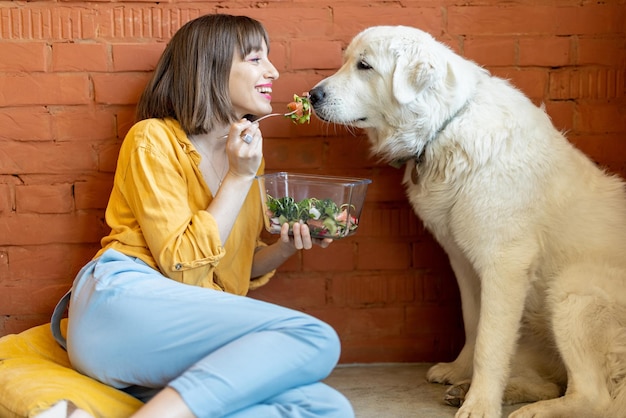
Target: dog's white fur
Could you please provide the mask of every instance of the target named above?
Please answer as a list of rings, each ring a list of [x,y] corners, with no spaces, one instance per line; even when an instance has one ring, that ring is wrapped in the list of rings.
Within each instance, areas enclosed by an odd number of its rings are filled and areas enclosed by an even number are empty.
[[[317,117],[326,121],[365,129],[374,154],[388,161],[400,160],[406,163],[404,182],[411,205],[448,254],[461,292],[466,343],[454,362],[437,364],[428,371],[428,381],[454,384],[448,391],[451,402],[463,403],[456,417],[500,418],[502,403],[532,402],[509,415],[516,418],[543,417],[626,417],[626,186],[619,178],[608,175],[574,147],[553,126],[547,114],[506,81],[458,55],[426,33],[413,27],[369,27],[352,40],[346,51],[344,65],[309,92]],[[463,382],[472,381],[465,396]]]

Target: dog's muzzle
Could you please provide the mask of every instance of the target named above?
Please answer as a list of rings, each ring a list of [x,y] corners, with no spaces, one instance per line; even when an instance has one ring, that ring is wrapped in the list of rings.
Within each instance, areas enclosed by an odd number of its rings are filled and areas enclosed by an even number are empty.
[[[324,121],[328,121],[328,118],[325,117],[324,112],[322,108],[326,94],[322,86],[318,85],[309,91],[309,100],[314,110],[317,117]]]

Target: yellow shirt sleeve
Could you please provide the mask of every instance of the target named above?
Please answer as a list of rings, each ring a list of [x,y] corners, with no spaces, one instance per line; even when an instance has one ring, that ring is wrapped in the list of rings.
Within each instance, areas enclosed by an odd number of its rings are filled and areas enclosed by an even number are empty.
[[[201,158],[175,120],[148,119],[135,124],[128,133],[121,147],[113,187],[106,212],[106,220],[112,232],[102,240],[102,249],[96,256],[110,248],[140,259],[170,278],[188,284],[218,289],[237,294],[246,294],[250,287],[252,261],[256,247],[264,244],[258,241],[263,224],[260,194],[257,184],[253,183],[226,245],[221,242],[215,219],[205,210],[213,197],[204,180],[198,166]],[[261,278],[255,278],[255,283],[267,282],[273,272]]]

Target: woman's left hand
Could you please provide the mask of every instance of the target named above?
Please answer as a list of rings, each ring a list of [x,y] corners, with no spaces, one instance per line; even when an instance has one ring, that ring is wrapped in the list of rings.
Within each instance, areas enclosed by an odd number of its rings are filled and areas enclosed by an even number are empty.
[[[292,236],[289,235],[289,223],[284,223],[281,228],[281,240],[283,244],[290,244],[295,250],[310,249],[315,245],[325,248],[329,246],[334,241],[330,238],[320,239],[311,237],[309,227],[303,223],[294,223],[292,229]]]
[[[311,237],[309,227],[303,223],[294,223],[292,230],[292,236],[289,235],[289,223],[284,223],[281,228],[280,238],[272,245],[259,247],[255,254],[251,273],[251,277],[259,277],[275,269],[292,256],[299,250],[306,249],[310,249],[315,245],[325,248],[329,246],[333,241],[331,238],[319,239]]]

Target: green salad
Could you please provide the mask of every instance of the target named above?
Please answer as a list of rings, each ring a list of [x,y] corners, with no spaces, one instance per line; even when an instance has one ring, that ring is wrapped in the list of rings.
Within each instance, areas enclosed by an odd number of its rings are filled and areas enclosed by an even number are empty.
[[[350,213],[355,210],[354,206],[346,204],[339,206],[330,199],[307,198],[297,202],[291,197],[274,198],[268,194],[266,203],[270,224],[269,231],[273,233],[280,233],[281,227],[284,223],[289,223],[290,227],[297,222],[306,223],[310,229],[311,235],[317,237],[327,237],[331,238],[344,236],[358,227],[358,219]]]
[[[289,111],[285,116],[291,119],[295,124],[299,124],[310,123],[312,112],[312,107],[310,101],[308,92],[304,92],[302,97],[295,94],[293,95],[294,101],[289,103],[287,107]]]

